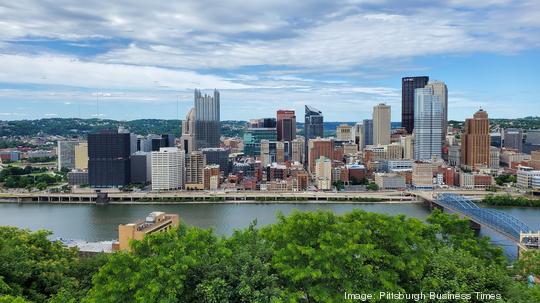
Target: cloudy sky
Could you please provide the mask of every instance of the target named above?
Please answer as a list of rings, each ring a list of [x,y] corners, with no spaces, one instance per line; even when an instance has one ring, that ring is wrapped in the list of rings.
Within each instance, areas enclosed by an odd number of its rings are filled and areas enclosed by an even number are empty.
[[[258,118],[275,115],[275,110],[282,108],[296,109],[299,116],[303,115],[303,104],[309,104],[324,111],[326,121],[357,121],[370,117],[373,104],[384,102],[392,106],[392,121],[401,121],[401,76],[427,75],[432,79],[445,81],[449,89],[449,118],[463,119],[482,106],[493,117],[520,117],[540,114],[540,2],[536,0],[463,0],[437,1],[368,0],[298,1],[282,0],[184,1],[128,1],[0,0],[0,120],[30,119],[48,117],[99,117],[126,120],[142,118],[182,118],[192,104],[193,88],[209,90],[217,87],[221,92],[222,120]]]

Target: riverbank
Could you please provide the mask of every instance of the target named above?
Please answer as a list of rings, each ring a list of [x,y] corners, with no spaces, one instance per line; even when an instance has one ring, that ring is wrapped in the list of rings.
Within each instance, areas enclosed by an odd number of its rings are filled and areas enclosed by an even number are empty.
[[[492,195],[489,195],[484,197],[481,203],[488,206],[515,207],[521,207],[540,208],[540,199],[531,199],[524,197],[515,197],[508,195],[500,195],[496,196]]]
[[[217,205],[221,204],[228,205],[247,204],[262,205],[285,204],[351,204],[355,205],[368,204],[413,204],[422,203],[422,202],[415,200],[389,201],[391,200],[372,201],[348,200],[269,200],[265,201],[257,200],[223,200],[221,201],[113,201],[106,204],[113,205]],[[75,201],[71,202],[63,201],[47,201],[37,202],[31,201],[19,202],[12,200],[4,200],[0,199],[0,203],[21,204],[44,204],[75,205],[96,205],[96,202],[84,201]]]

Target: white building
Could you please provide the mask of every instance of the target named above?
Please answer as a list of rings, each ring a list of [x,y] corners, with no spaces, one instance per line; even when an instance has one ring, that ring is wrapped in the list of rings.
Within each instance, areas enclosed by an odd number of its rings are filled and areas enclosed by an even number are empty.
[[[533,187],[533,178],[536,177],[540,177],[540,170],[535,170],[531,167],[520,166],[518,167],[517,176],[517,185],[522,188],[529,188]]]
[[[345,124],[341,124],[336,127],[336,140],[339,141],[354,141],[354,133],[353,126],[352,126]]]
[[[321,157],[315,161],[315,176],[317,183],[317,187],[321,190],[330,190],[332,187],[332,162],[329,158]]]
[[[491,146],[490,149],[489,168],[494,169],[499,169],[500,167],[500,153],[499,148]]]
[[[414,159],[420,161],[430,160],[434,158],[440,159],[442,156],[442,103],[439,95],[434,94],[433,89],[429,88],[415,88],[414,131],[415,136],[414,155]]]
[[[75,168],[75,148],[79,143],[79,141],[57,141],[58,170],[61,170],[63,168],[70,170]]]
[[[158,191],[161,190],[171,190],[180,189],[183,187],[184,163],[184,152],[175,147],[168,147],[166,148],[162,148],[158,151],[152,152],[151,156],[152,176],[152,190]]]
[[[375,182],[379,187],[381,189],[404,189],[406,188],[406,184],[405,177],[401,175],[395,174],[380,173],[376,173],[375,176]]]

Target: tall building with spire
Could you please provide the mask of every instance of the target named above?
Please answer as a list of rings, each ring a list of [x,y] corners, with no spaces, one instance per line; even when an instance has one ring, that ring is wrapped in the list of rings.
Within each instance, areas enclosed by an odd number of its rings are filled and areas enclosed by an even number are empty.
[[[441,81],[431,81],[424,87],[432,89],[434,95],[438,96],[441,102],[442,110],[442,131],[441,135],[443,142],[446,138],[447,131],[448,125],[448,91],[447,87],[445,83]]]
[[[194,93],[195,123],[194,133],[195,145],[193,149],[197,149],[213,147],[219,147],[220,143],[220,94],[218,90],[214,90],[213,96],[207,95],[202,95],[201,91],[196,89]]]
[[[188,154],[195,149],[193,147],[194,142],[195,116],[195,109],[191,108],[187,114],[185,120],[182,121],[182,134],[180,139],[181,143],[181,147],[184,153]]]
[[[390,144],[391,128],[391,108],[387,105],[382,103],[377,105],[373,107],[373,145],[386,145]]]
[[[323,123],[323,116],[321,111],[315,108],[305,104],[305,114],[304,135],[305,139],[304,140],[304,146],[305,160],[302,160],[307,167],[308,153],[308,147],[309,139],[314,139],[318,137],[322,138],[324,136]]]
[[[409,134],[412,134],[414,127],[414,104],[415,98],[414,99],[415,89],[420,88],[424,88],[427,84],[430,78],[426,76],[420,76],[418,77],[406,77],[402,78],[402,127],[406,129]]]
[[[422,161],[435,158],[440,160],[442,156],[442,104],[440,96],[435,94],[432,88],[427,87],[425,88],[419,88],[415,90],[415,106],[414,113],[415,117],[414,124],[415,125],[414,130],[415,141],[414,150],[414,159]]]
[[[490,141],[489,120],[487,112],[481,109],[474,114],[473,118],[466,119],[463,132],[461,146],[461,165],[469,168],[473,168],[480,166],[489,165],[490,157]]]

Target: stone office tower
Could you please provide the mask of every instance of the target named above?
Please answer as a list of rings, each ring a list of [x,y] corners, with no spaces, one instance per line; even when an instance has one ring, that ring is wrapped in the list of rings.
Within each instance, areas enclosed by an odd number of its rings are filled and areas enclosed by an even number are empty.
[[[478,166],[485,166],[489,165],[490,155],[490,136],[489,121],[487,112],[481,109],[474,114],[473,118],[466,119],[463,132],[461,146],[461,165],[470,168],[474,168]]]
[[[194,134],[195,144],[192,150],[213,147],[219,147],[220,143],[220,94],[218,90],[214,90],[213,96],[206,95],[202,95],[201,91],[196,89],[194,93],[195,123]]]

